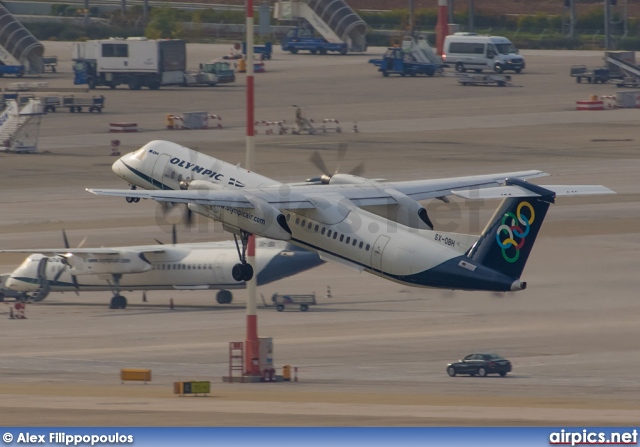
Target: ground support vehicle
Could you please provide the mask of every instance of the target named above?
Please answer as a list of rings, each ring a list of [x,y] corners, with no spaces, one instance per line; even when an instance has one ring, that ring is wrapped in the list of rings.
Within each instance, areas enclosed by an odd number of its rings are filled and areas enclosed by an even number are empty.
[[[511,82],[512,77],[508,75],[486,74],[487,75],[479,74],[468,74],[464,73],[459,75],[458,76],[458,81],[461,85],[465,86],[472,85],[495,85],[500,87],[509,86],[514,86]]]
[[[499,73],[510,70],[520,73],[525,67],[525,61],[516,48],[507,38],[500,36],[481,36],[474,33],[463,32],[445,36],[443,60],[450,66],[454,67],[457,72],[465,73],[468,69],[479,73],[486,69]]]
[[[199,68],[201,73],[211,74],[215,76],[217,83],[230,83],[235,82],[236,79],[234,70],[231,66],[229,62],[223,61],[218,61],[210,63],[200,64]]]
[[[105,98],[101,95],[96,95],[90,98],[77,98],[73,95],[66,95],[62,97],[56,96],[45,96],[42,100],[45,112],[56,112],[57,108],[68,108],[70,113],[81,112],[84,107],[90,112],[96,112],[101,113],[103,108],[105,107]]]
[[[272,42],[267,42],[263,45],[254,45],[254,54],[261,55],[265,59],[270,60],[272,56]],[[242,42],[242,54],[246,55],[246,42]]]
[[[495,354],[479,353],[473,353],[456,362],[448,364],[446,370],[448,375],[453,377],[459,374],[467,374],[471,376],[476,376],[484,377],[490,374],[498,374],[504,378],[512,369],[511,362]]]
[[[0,63],[0,77],[4,76],[5,74],[10,75],[15,75],[16,77],[21,78],[25,73],[25,67],[22,65],[7,65]]]
[[[272,302],[276,305],[276,309],[280,312],[284,311],[287,306],[299,306],[300,311],[304,312],[308,310],[309,306],[317,304],[315,294],[305,295],[286,295],[272,294]]]
[[[154,90],[166,85],[184,85],[186,68],[186,45],[184,40],[173,39],[159,40],[148,40],[142,37],[126,38],[115,38],[74,43],[73,49],[74,73],[74,85],[88,85],[91,90],[101,85],[115,88],[119,85],[128,85],[131,90],[138,90],[144,87]]]
[[[322,37],[315,37],[313,31],[305,28],[293,28],[287,32],[286,36],[281,40],[281,47],[283,51],[288,51],[295,55],[300,51],[308,51],[313,54],[317,53],[323,55],[329,52],[337,52],[344,55],[348,52],[348,47],[346,43],[342,42],[331,43]]]
[[[570,68],[570,76],[575,78],[577,83],[581,83],[583,79],[588,83],[604,83],[610,81],[608,80],[619,78],[618,76],[612,76],[609,69],[605,67],[600,67],[593,69],[589,69],[584,65],[575,65]]]
[[[45,72],[49,71],[53,73],[56,73],[57,69],[57,63],[58,61],[57,56],[47,56],[49,57],[44,57],[42,58],[43,66],[43,71]]]
[[[404,51],[400,48],[393,47],[388,49],[382,59],[372,59],[368,62],[378,67],[378,69],[386,78],[391,74],[398,74],[401,76],[415,76],[419,74],[423,74],[430,77],[437,73],[443,72],[444,64],[425,62],[420,62],[416,61],[412,53]]]

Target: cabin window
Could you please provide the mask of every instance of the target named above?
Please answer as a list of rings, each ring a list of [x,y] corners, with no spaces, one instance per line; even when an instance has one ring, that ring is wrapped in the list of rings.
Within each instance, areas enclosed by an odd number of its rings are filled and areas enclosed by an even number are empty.
[[[350,243],[350,237],[347,237],[345,243],[348,244]]]
[[[340,236],[340,242],[343,242],[344,238],[344,236],[342,233]]]
[[[300,219],[301,218],[297,217],[295,222],[297,226],[299,223],[300,225]]]
[[[328,230],[327,235],[329,237],[331,237],[332,233],[332,230]]]
[[[301,223],[301,226],[304,227],[305,227],[306,223],[306,220],[303,219]]]
[[[321,234],[324,235],[325,233],[326,228],[324,226],[321,231]]]
[[[352,244],[352,246],[356,247],[355,246],[357,245],[357,241],[354,237]]]
[[[366,248],[365,246],[366,251],[369,251],[370,249],[370,244],[366,244]]]
[[[337,239],[338,233],[336,232],[334,232],[333,237],[334,240]]]

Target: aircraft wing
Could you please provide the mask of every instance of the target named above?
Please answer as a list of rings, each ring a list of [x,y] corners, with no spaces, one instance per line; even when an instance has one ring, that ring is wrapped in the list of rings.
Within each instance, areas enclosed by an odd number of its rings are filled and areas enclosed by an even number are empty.
[[[549,175],[541,171],[531,170],[495,174],[428,180],[358,184],[318,185],[295,186],[289,185],[282,185],[259,188],[249,188],[234,190],[174,190],[170,191],[138,190],[86,189],[96,195],[145,198],[163,202],[184,203],[237,208],[255,208],[254,201],[260,199],[281,210],[290,209],[312,209],[316,207],[315,197],[330,197],[337,200],[344,198],[349,200],[358,206],[367,206],[395,204],[397,192],[404,194],[415,200],[422,200],[452,195],[454,190],[496,187],[502,185],[507,178],[525,180]]]
[[[46,248],[44,249],[24,249],[0,250],[0,253],[21,253],[42,254],[46,256],[52,256],[72,254],[79,257],[96,256],[105,257],[122,255],[123,251],[109,248],[62,248],[56,249]],[[146,253],[160,254],[165,253],[166,250],[160,248],[158,249],[148,249],[137,251],[140,253],[148,254]]]

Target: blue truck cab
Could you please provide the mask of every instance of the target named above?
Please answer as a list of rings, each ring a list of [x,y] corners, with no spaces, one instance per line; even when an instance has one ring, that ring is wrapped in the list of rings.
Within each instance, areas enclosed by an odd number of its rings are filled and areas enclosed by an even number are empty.
[[[4,76],[6,74],[14,75],[19,78],[21,78],[25,73],[25,67],[22,65],[4,65],[6,64],[0,62],[0,77]]]
[[[414,76],[421,74],[431,77],[436,73],[441,72],[446,65],[442,64],[422,62],[417,61],[411,52],[404,51],[402,48],[394,47],[390,47],[385,53],[382,59],[372,59],[368,62],[378,67],[378,71],[382,73],[385,78],[392,74],[397,74],[401,76]]]
[[[281,42],[281,47],[283,51],[288,51],[295,55],[299,51],[309,51],[313,54],[318,53],[322,55],[327,54],[327,52],[337,52],[344,55],[348,50],[347,44],[343,42],[337,43],[332,43],[321,37],[316,37],[312,30],[298,27],[289,30]]]

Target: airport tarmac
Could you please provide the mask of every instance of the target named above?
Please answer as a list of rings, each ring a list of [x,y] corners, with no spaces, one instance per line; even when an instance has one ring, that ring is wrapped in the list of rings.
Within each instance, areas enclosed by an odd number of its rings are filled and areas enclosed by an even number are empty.
[[[285,182],[296,182],[319,174],[307,159],[317,149],[333,170],[338,143],[347,142],[350,150],[340,169],[343,173],[365,160],[367,178],[407,180],[538,169],[553,175],[534,181],[540,184],[603,184],[619,192],[614,196],[559,198],[550,210],[523,275],[529,287],[519,293],[497,294],[411,288],[330,264],[258,289],[260,294],[317,292],[319,304],[306,313],[259,307],[259,336],[274,338],[274,364],[298,366],[298,383],[222,384],[229,367],[228,343],[245,339],[244,291],[235,291],[233,305],[215,305],[215,292],[151,292],[144,304],[140,292],[126,293],[130,304],[126,310],[107,310],[110,293],[52,294],[42,303],[27,305],[27,320],[8,320],[10,303],[0,303],[0,408],[5,426],[232,426],[637,425],[640,416],[638,258],[640,243],[638,109],[575,112],[575,101],[619,90],[613,85],[579,85],[568,75],[571,64],[601,65],[602,52],[523,51],[528,67],[512,81],[520,87],[462,87],[452,77],[383,77],[367,60],[382,54],[383,48],[371,48],[366,55],[287,55],[277,49],[265,73],[256,74],[256,120],[294,122],[294,104],[301,105],[308,117],[339,119],[344,132],[309,135],[257,135],[257,172]],[[104,114],[56,112],[42,117],[39,154],[2,154],[0,246],[7,249],[61,246],[63,227],[74,245],[87,236],[86,246],[134,245],[170,238],[170,225],[178,216],[164,217],[155,203],[126,204],[124,200],[92,196],[84,188],[126,188],[111,172],[110,140],[119,139],[124,153],[154,139],[168,139],[232,163],[244,163],[244,74],[239,74],[237,84],[212,87],[130,91],[124,87],[74,93],[107,97]],[[450,205],[435,201],[425,203],[437,230],[479,233],[499,203],[487,200],[476,207],[455,199]],[[475,351],[494,351],[513,361],[514,371],[505,378],[447,377],[445,365]],[[204,110],[222,116],[223,129],[166,131],[165,114]],[[72,87],[70,42],[45,42],[46,54],[60,57],[59,72],[19,82],[48,82],[51,89]],[[219,226],[200,218],[193,228],[179,231],[181,242],[229,239]],[[210,397],[177,397],[172,394],[173,381],[211,380]],[[228,45],[189,45],[189,67],[227,53]],[[119,370],[126,367],[151,368],[154,377],[150,384],[119,383]],[[136,134],[109,134],[109,122],[135,121],[142,130]],[[2,271],[11,271],[25,256],[0,254]],[[17,81],[4,76],[0,88]],[[167,308],[172,297],[177,309]],[[351,132],[355,121],[360,133]]]

